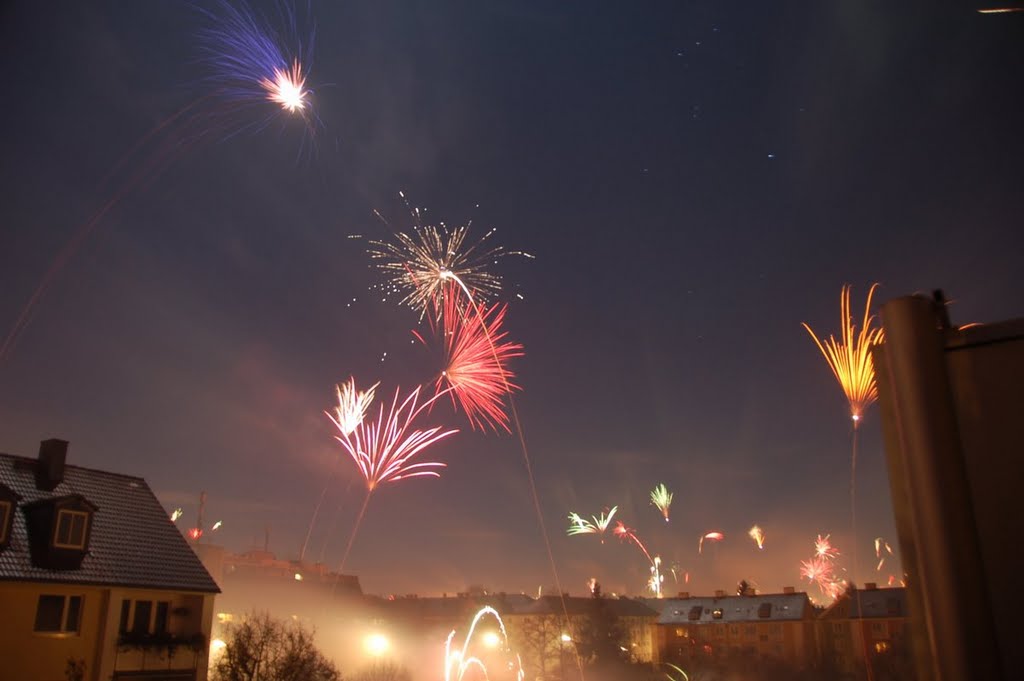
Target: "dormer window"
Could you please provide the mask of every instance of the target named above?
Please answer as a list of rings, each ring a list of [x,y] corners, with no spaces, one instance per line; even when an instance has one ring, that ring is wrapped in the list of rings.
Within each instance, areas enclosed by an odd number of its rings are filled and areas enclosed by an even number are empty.
[[[94,515],[99,508],[78,494],[42,499],[23,505],[27,525],[32,562],[37,567],[54,570],[71,570],[79,568],[88,552]]]
[[[84,550],[86,543],[86,535],[89,519],[89,513],[84,511],[65,509],[60,509],[57,514],[57,518],[53,542],[54,547],[63,549]]]

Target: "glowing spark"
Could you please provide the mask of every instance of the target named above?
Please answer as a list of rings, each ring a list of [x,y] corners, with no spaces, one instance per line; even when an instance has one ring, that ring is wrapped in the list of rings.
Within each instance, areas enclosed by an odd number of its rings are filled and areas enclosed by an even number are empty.
[[[175,523],[183,514],[183,510],[179,507],[174,510],[170,516],[170,520]]]
[[[349,381],[337,385],[338,407],[334,409],[335,415],[327,414],[331,420],[346,438],[362,423],[367,409],[373,401],[375,389],[379,386],[379,382],[364,391],[358,391],[355,386],[355,377],[350,377]]]
[[[282,108],[292,113],[303,110],[307,104],[308,93],[305,89],[305,78],[302,73],[302,69],[298,60],[294,60],[290,69],[283,69],[277,66],[273,70],[273,79],[265,77],[260,80],[260,84],[266,91],[268,100],[281,105]]]
[[[765,538],[764,532],[758,525],[754,525],[748,532],[748,535],[754,540],[757,545],[759,549],[763,549]]]
[[[434,305],[435,315],[429,318],[436,335],[439,329],[442,336],[445,359],[445,369],[438,378],[435,387],[439,392],[446,383],[450,389],[453,402],[463,410],[473,429],[489,426],[496,431],[500,428],[510,432],[508,415],[505,410],[504,398],[509,391],[520,389],[512,381],[515,375],[508,368],[508,362],[513,358],[523,356],[522,345],[507,340],[507,333],[502,327],[507,307],[495,305],[485,311],[466,296],[457,282],[452,281],[442,288],[444,293]],[[423,343],[423,337],[413,332]]]
[[[613,506],[610,510],[604,509],[599,516],[592,516],[593,522],[586,520],[574,512],[569,513],[570,526],[566,533],[570,536],[585,534],[598,534],[601,538],[601,542],[604,543],[604,534],[606,530],[617,510],[617,506]]]
[[[878,284],[873,284],[869,290],[862,324],[858,334],[850,312],[850,286],[844,286],[841,293],[841,336],[838,342],[833,335],[822,341],[805,322],[803,326],[814,340],[840,385],[848,401],[855,428],[867,407],[877,400],[877,390],[870,348],[883,340],[883,329],[870,327],[875,317],[870,315],[871,299]]]
[[[1024,12],[1024,8],[1018,7],[1010,7],[1006,8],[1000,8],[978,9],[977,12],[983,14],[1000,14],[1005,13]]]
[[[698,554],[702,553],[702,547],[705,540],[710,541],[721,542],[724,538],[724,534],[720,532],[716,531],[711,531],[701,536],[699,542],[699,547]]]
[[[186,532],[188,537],[193,540],[198,540],[203,535],[203,531],[199,528],[195,527],[190,529]]]
[[[217,530],[222,526],[223,522],[224,521],[219,521],[215,522],[210,531],[213,532]]]
[[[667,489],[666,485],[662,483],[655,487],[650,496],[652,504],[660,510],[666,522],[668,522],[671,503],[674,495]]]
[[[348,452],[366,482],[367,489],[371,492],[380,484],[412,477],[425,476],[440,477],[436,469],[445,467],[444,463],[434,461],[410,463],[418,454],[431,445],[457,432],[457,428],[446,430],[440,425],[423,430],[411,428],[417,416],[444,393],[439,393],[417,407],[421,387],[417,386],[403,401],[399,401],[400,389],[396,389],[395,396],[385,417],[385,406],[381,404],[378,418],[368,423],[364,420],[350,433],[341,432],[336,438]],[[332,421],[337,425],[330,413],[325,412]]]
[[[488,267],[501,257],[508,255],[530,255],[522,252],[510,252],[501,247],[488,247],[485,243],[495,230],[488,231],[481,240],[470,245],[465,243],[469,228],[469,224],[449,230],[443,223],[439,226],[417,225],[411,234],[400,232],[395,235],[396,243],[371,241],[370,257],[380,261],[376,266],[387,275],[392,289],[405,294],[400,302],[424,313],[432,303],[439,301],[451,289],[444,284],[455,277],[470,291],[477,304],[483,304],[490,297],[501,291],[502,278],[488,271]]]

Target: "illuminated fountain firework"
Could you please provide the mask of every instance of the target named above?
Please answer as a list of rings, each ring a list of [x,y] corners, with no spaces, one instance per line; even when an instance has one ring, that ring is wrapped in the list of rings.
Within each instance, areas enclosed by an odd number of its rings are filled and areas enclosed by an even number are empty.
[[[664,579],[660,572],[661,561],[660,556],[652,556],[636,534],[634,529],[630,528],[620,521],[618,521],[613,531],[614,535],[620,539],[627,542],[631,542],[639,548],[645,556],[650,564],[650,568],[651,576],[648,581],[648,587],[655,595],[658,599],[662,597],[662,587]]]
[[[269,23],[263,14],[255,12],[242,0],[231,2],[216,0],[202,7],[193,4],[206,22],[197,32],[199,60],[206,68],[208,74],[200,81],[206,92],[164,119],[146,134],[116,162],[100,184],[115,187],[88,219],[74,230],[70,238],[56,255],[0,344],[0,362],[7,358],[31,320],[34,310],[56,278],[107,214],[136,189],[146,186],[191,148],[208,139],[224,139],[242,132],[263,130],[283,112],[289,118],[300,117],[304,122],[305,139],[311,140],[320,122],[310,104],[310,92],[305,83],[313,44],[313,27],[283,0],[276,5],[277,24]]]
[[[526,677],[519,656],[510,650],[505,626],[498,612],[492,607],[486,606],[476,613],[463,640],[461,647],[452,647],[457,632],[453,629],[445,640],[444,681],[467,681],[471,678],[490,679],[488,669],[481,657],[482,653],[475,652],[477,637],[477,629],[483,619],[487,617],[495,619],[498,629],[497,633],[491,631],[493,643],[489,643],[486,639],[482,642],[485,647],[499,648],[506,658],[503,662],[502,676],[497,678],[508,678],[521,681]]]
[[[755,524],[748,532],[748,534],[754,541],[759,549],[763,549],[765,538],[762,528]]]
[[[425,314],[432,305],[440,305],[439,309],[444,310],[442,298],[452,290],[446,284],[455,278],[470,293],[471,300],[481,305],[501,291],[502,277],[487,270],[497,259],[509,255],[533,256],[519,251],[507,251],[501,246],[490,246],[486,243],[496,230],[489,230],[480,241],[470,244],[466,242],[470,223],[450,230],[443,222],[439,226],[419,224],[419,209],[412,209],[417,222],[411,234],[397,231],[394,242],[371,241],[370,257],[378,261],[377,266],[388,277],[391,289],[404,296],[399,302]]]
[[[495,304],[488,309],[479,308],[453,279],[441,286],[443,293],[432,305],[433,315],[428,317],[435,334],[440,336],[444,354],[444,369],[436,381],[435,390],[442,391],[447,384],[453,403],[463,411],[473,428],[510,431],[504,400],[507,392],[520,389],[512,381],[514,374],[508,368],[508,361],[523,354],[521,344],[507,340],[508,333],[502,328],[507,306]],[[424,338],[414,331],[415,335],[426,345]]]
[[[566,533],[570,536],[585,534],[597,534],[601,539],[601,543],[604,543],[604,535],[606,530],[612,519],[617,511],[617,506],[614,506],[610,509],[604,509],[599,516],[592,516],[592,522],[582,517],[573,511],[569,515],[570,525]]]
[[[651,502],[662,514],[666,522],[669,522],[670,507],[673,499],[673,494],[667,489],[666,485],[662,483],[655,487],[650,496]]]
[[[344,554],[339,571],[343,568],[372,493],[379,485],[414,477],[440,477],[437,469],[445,467],[444,463],[436,461],[412,462],[426,448],[458,432],[457,429],[445,429],[442,425],[420,430],[412,427],[416,418],[445,393],[441,392],[419,405],[419,401],[420,385],[400,401],[400,389],[396,389],[394,398],[388,410],[381,403],[377,419],[363,420],[351,431],[346,432],[330,412],[325,412],[341,433],[335,437],[349,454],[366,483],[367,493]]]
[[[719,542],[724,540],[725,536],[722,532],[716,531],[712,531],[702,535],[699,540],[698,549],[698,553],[702,554],[703,543],[706,541]]]

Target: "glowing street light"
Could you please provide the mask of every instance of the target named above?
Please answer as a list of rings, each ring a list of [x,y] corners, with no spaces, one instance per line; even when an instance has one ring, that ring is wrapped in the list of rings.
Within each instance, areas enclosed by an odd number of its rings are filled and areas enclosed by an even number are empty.
[[[367,653],[374,657],[379,657],[385,654],[390,649],[390,643],[388,639],[384,634],[376,633],[367,636],[364,640],[364,647]]]

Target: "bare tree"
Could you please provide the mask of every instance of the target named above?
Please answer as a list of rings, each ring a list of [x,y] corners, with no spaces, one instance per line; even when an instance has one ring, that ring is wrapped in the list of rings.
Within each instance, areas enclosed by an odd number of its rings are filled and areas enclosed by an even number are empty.
[[[351,677],[352,681],[411,681],[411,674],[407,669],[391,662],[384,662],[375,664],[368,668],[363,670]]]
[[[213,665],[211,677],[216,681],[341,681],[340,674],[333,664],[313,644],[313,632],[294,622],[276,620],[267,613],[250,614],[239,624],[228,627],[225,649]]]

